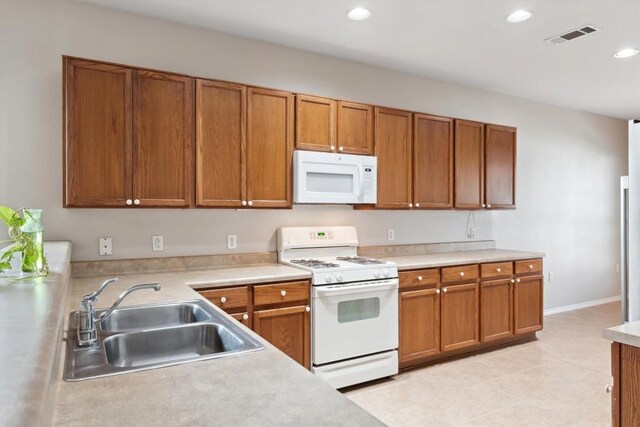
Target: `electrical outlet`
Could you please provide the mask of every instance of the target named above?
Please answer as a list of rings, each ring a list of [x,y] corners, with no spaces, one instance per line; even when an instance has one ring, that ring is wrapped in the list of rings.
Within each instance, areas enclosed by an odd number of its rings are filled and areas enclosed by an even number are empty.
[[[162,252],[163,250],[163,236],[159,235],[160,236],[153,236],[152,239],[152,251],[157,252]]]
[[[100,256],[108,256],[112,255],[112,238],[110,237],[101,237],[99,240],[99,252]]]
[[[237,236],[235,235],[227,235],[227,249],[236,249],[237,247]]]
[[[395,230],[393,229],[388,229],[387,232],[387,240],[389,241],[393,241],[395,238]]]

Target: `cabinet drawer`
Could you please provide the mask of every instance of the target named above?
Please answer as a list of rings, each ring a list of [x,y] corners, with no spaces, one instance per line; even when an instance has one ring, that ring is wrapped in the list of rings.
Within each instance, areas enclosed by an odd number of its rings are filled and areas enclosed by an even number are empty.
[[[445,283],[460,281],[467,281],[477,279],[478,275],[478,264],[458,266],[442,268],[442,282]]]
[[[481,271],[481,278],[490,278],[507,277],[513,274],[513,262],[501,262],[497,263],[489,263],[480,265]]]
[[[248,305],[248,294],[246,285],[239,287],[216,289],[204,290],[198,291],[201,295],[219,307],[227,311],[235,309],[245,309]]]
[[[440,282],[440,274],[438,268],[434,269],[414,270],[399,272],[399,285],[401,289],[421,286],[436,285]]]
[[[300,303],[308,303],[309,299],[309,281],[301,281],[299,282],[291,282],[275,284],[254,286],[254,306],[260,306],[277,304]]]
[[[515,262],[515,273],[518,274],[537,273],[541,273],[543,269],[542,259],[531,259],[529,260],[523,260]]]

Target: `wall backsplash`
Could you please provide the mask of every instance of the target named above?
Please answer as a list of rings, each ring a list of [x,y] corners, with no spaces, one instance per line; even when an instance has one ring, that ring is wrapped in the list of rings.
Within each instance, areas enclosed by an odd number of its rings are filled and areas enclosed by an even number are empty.
[[[626,174],[627,125],[625,121],[506,96],[343,60],[67,0],[36,1],[0,0],[0,40],[21,40],[17,43],[0,43],[0,160],[0,203],[16,207],[43,207],[46,238],[73,240],[73,260],[105,259],[98,257],[98,236],[112,236],[114,258],[139,258],[159,255],[151,250],[151,235],[164,235],[164,256],[225,253],[227,234],[238,234],[238,252],[275,250],[275,230],[280,225],[355,224],[364,245],[386,244],[386,229],[395,228],[395,244],[466,240],[467,211],[354,211],[348,206],[297,206],[292,210],[265,210],[69,209],[62,209],[61,76],[63,54],[313,94],[435,114],[518,127],[517,210],[476,213],[477,239],[495,239],[499,247],[546,252],[545,271],[554,271],[554,281],[545,285],[545,306],[549,308],[616,295],[618,251],[618,176]]]

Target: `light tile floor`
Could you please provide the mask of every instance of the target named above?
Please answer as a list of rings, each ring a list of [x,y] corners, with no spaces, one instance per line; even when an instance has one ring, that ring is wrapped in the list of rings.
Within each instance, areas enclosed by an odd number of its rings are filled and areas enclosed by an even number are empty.
[[[392,378],[345,390],[345,395],[369,412],[390,426],[577,426],[583,427],[610,426],[610,396],[604,392],[605,385],[610,382],[610,343],[601,337],[602,329],[619,324],[620,312],[619,302],[545,317],[545,329],[539,333],[537,341],[459,360],[404,372]]]

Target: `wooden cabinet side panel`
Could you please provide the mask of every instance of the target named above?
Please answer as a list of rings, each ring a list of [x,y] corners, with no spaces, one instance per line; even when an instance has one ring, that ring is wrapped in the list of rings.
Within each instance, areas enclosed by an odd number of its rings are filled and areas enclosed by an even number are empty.
[[[291,206],[291,168],[293,144],[294,116],[294,95],[288,92],[254,88],[248,88],[247,158],[247,198],[253,207],[284,208]]]
[[[453,119],[415,114],[414,119],[414,156],[413,160],[414,166],[413,180],[414,202],[418,208],[453,208],[454,182],[454,160]]]
[[[411,113],[408,112],[375,107],[375,153],[378,160],[377,201],[376,208],[399,209],[408,209],[412,201],[412,136]]]
[[[63,109],[64,143],[64,207],[126,207],[126,199],[132,198],[132,167],[131,163],[132,137],[132,70],[124,67],[81,60],[64,58],[64,67],[63,96],[65,104]]]
[[[242,206],[242,201],[246,200],[245,189],[246,182],[245,167],[246,141],[246,86],[198,79],[196,83],[196,202],[197,206],[218,207],[235,207]]]
[[[486,125],[485,154],[485,202],[489,208],[515,208],[516,178],[516,129],[509,127],[493,125]]]
[[[440,332],[439,317],[440,305],[438,289],[427,289],[400,293],[399,326],[399,359],[401,363],[434,355],[439,353],[440,345],[439,340]]]
[[[620,358],[621,352],[621,344],[614,341],[611,345],[611,365],[612,381],[611,400],[612,422],[612,427],[619,427],[621,422],[621,414],[620,395],[622,378],[621,377],[621,362]]]
[[[284,353],[308,369],[310,368],[310,316],[305,306],[296,307],[254,311],[253,315],[254,331]]]
[[[191,206],[193,202],[194,174],[193,114],[193,100],[194,82],[192,78],[170,74],[139,70],[134,72],[134,127],[133,174],[134,198],[139,199],[141,207],[155,206],[174,207],[184,207]]]
[[[455,120],[455,208],[479,209],[483,207],[484,199],[484,123],[462,120]]]
[[[623,344],[620,348],[620,423],[621,427],[635,427],[640,426],[640,348]]]

